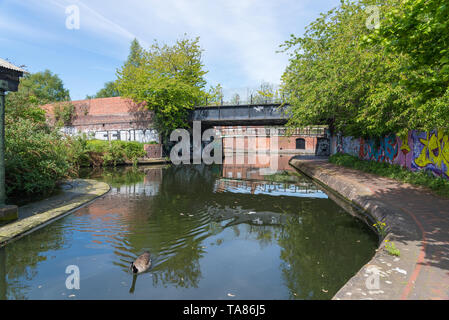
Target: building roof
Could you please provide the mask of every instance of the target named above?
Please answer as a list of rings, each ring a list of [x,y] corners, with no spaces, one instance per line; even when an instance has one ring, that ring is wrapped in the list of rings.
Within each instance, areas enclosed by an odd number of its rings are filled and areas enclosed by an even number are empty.
[[[148,128],[151,124],[153,119],[152,112],[145,108],[145,103],[137,104],[130,99],[118,97],[111,97],[109,98],[102,98],[71,101],[42,105],[41,107],[46,113],[48,119],[54,119],[56,106],[61,103],[68,103],[74,106],[73,114],[74,118],[72,120],[71,125],[76,126],[93,126],[105,124],[115,124],[126,123],[130,125],[133,124],[134,128]]]
[[[0,67],[3,68],[19,72],[26,73],[28,73],[23,69],[18,67],[5,60],[1,58],[0,59]]]

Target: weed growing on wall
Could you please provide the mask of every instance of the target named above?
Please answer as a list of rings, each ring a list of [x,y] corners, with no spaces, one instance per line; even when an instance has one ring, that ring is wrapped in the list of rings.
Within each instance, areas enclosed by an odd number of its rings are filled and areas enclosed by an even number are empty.
[[[395,246],[394,242],[390,242],[389,240],[384,241],[386,242],[385,247],[384,247],[387,252],[391,255],[398,256],[399,258],[400,254],[400,250]]]
[[[379,221],[378,221],[374,224],[373,225],[381,236],[382,239],[385,238],[386,234],[386,223]]]

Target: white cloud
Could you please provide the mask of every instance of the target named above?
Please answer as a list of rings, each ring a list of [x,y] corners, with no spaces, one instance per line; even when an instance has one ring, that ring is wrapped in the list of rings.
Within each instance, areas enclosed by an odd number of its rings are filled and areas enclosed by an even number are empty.
[[[91,66],[100,55],[122,61],[126,58],[130,42],[133,38],[137,37],[143,46],[148,47],[155,39],[164,43],[172,43],[186,32],[189,37],[201,36],[200,43],[204,51],[204,64],[209,71],[207,78],[212,84],[221,83],[227,91],[250,86],[257,87],[263,80],[278,84],[289,59],[285,54],[276,53],[282,43],[289,38],[290,33],[302,34],[305,26],[317,17],[319,12],[325,11],[338,4],[339,0],[321,0],[322,5],[317,5],[315,0],[165,0],[35,0],[19,1],[6,0],[0,5],[0,9],[7,8],[0,12],[0,36],[7,37],[1,30],[5,26],[26,38],[34,43],[38,40],[46,39],[44,46],[54,46],[56,51],[61,45],[91,53]],[[80,7],[81,30],[70,32],[65,28],[65,8],[73,3]],[[27,11],[32,13],[32,19],[14,20],[8,17],[8,8],[23,8],[14,13]],[[115,69],[119,65],[111,65],[111,69]],[[102,65],[107,69],[109,65]]]
[[[275,9],[275,2],[271,1],[247,0],[215,1],[202,0],[180,1],[173,0],[163,1],[153,0],[148,1],[132,0],[124,2],[108,1],[109,6],[104,6],[104,1],[79,1],[75,2],[80,6],[82,30],[104,38],[113,39],[123,45],[128,45],[130,40],[136,36],[145,47],[155,39],[163,42],[172,41],[186,33],[190,36],[201,36],[201,44],[205,50],[205,61],[210,71],[209,77],[218,82],[222,82],[214,73],[222,73],[227,71],[214,69],[216,65],[222,68],[224,63],[228,65],[229,70],[237,70],[240,81],[249,83],[265,81],[278,82],[287,62],[287,57],[276,53],[277,48],[285,39],[285,35],[279,31],[280,17]],[[74,2],[67,0],[49,0],[54,4],[62,8]]]

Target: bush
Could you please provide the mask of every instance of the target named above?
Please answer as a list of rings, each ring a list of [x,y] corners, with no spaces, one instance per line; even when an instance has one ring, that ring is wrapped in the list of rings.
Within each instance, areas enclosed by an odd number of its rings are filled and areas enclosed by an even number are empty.
[[[88,140],[86,143],[85,149],[80,161],[81,165],[102,166],[115,165],[131,161],[136,165],[138,158],[145,156],[144,143],[124,141],[117,141]]]
[[[366,172],[394,179],[399,181],[429,188],[438,194],[449,198],[449,180],[433,175],[433,173],[423,170],[414,172],[402,167],[402,166],[393,164],[376,162],[377,161],[360,160],[358,157],[347,154],[338,153],[331,156],[328,160],[332,163],[346,167],[352,168]]]
[[[78,158],[77,152],[72,145],[72,140],[68,139],[63,139],[59,132],[50,129],[43,124],[34,122],[28,119],[18,118],[14,121],[8,116],[6,120],[5,153],[6,185],[7,198],[13,198],[32,195],[43,195],[48,194],[54,191],[57,184],[60,180],[70,177],[76,176],[78,167],[72,160]]]

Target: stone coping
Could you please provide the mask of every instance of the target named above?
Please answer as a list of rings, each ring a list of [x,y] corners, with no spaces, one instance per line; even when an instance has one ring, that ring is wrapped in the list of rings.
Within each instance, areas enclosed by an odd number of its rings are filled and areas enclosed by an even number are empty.
[[[289,163],[298,170],[350,202],[357,205],[367,217],[366,222],[372,225],[373,221],[382,221],[386,223],[385,238],[379,235],[379,246],[373,258],[356,273],[334,296],[333,300],[361,300],[372,299],[387,300],[410,299],[449,299],[449,286],[448,267],[445,262],[444,258],[447,254],[447,242],[449,235],[446,230],[436,235],[432,249],[435,253],[425,248],[430,239],[426,239],[426,234],[433,233],[438,229],[443,229],[448,222],[449,212],[445,212],[444,208],[448,208],[449,200],[439,198],[427,190],[406,184],[402,184],[396,181],[331,164],[326,160],[292,158]],[[399,257],[388,254],[385,248],[386,240],[393,242],[400,251]],[[431,218],[438,217],[435,225],[427,225]],[[439,258],[429,262],[425,261],[428,256]]]
[[[62,193],[43,200],[29,204],[19,208],[19,220],[0,227],[0,247],[7,245],[10,242],[20,238],[72,212],[76,209],[84,205],[105,194],[110,190],[110,186],[106,183],[88,179],[74,179],[64,183]]]

